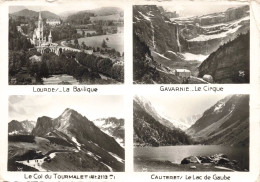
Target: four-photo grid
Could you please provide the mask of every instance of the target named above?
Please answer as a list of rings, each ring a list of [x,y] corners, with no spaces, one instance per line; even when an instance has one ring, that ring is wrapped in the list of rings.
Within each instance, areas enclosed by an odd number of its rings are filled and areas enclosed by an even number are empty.
[[[166,84],[250,84],[250,74],[249,42],[250,34],[250,9],[248,4],[192,2],[185,4],[178,3],[174,4],[132,5],[132,22],[124,21],[124,8],[113,6],[101,6],[78,7],[73,11],[64,4],[59,7],[35,6],[9,6],[8,63],[8,85],[121,85],[125,84],[124,40],[124,24],[132,23],[133,57],[132,63],[133,67],[133,85]],[[8,101],[8,171],[12,171],[95,172],[125,172],[125,130],[124,95],[101,95],[55,96],[49,95],[37,96],[31,95],[25,96],[18,94],[10,95]],[[249,104],[250,96],[246,94],[228,94],[176,96],[152,95],[148,96],[141,93],[134,93],[133,102],[133,124],[133,172],[212,171],[249,171]],[[203,10],[197,11],[203,5]]]

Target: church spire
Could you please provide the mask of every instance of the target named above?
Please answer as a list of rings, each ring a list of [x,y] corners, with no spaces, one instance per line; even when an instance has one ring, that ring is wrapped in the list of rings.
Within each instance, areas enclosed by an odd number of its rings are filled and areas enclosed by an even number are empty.
[[[49,43],[52,43],[52,38],[51,29],[50,32],[48,39]]]
[[[52,37],[51,30],[50,31],[49,37]]]
[[[41,11],[39,11],[39,20],[42,20],[41,13]]]

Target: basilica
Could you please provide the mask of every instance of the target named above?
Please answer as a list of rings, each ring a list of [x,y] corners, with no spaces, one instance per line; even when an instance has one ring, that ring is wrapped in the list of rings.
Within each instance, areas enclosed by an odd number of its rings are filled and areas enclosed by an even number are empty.
[[[47,40],[47,37],[43,35],[43,28],[44,28],[43,24],[43,20],[41,16],[41,12],[39,12],[38,25],[38,26],[34,31],[33,36],[31,40],[31,42],[36,48],[38,52],[43,53],[48,47],[48,50],[52,52],[57,53],[58,49],[58,44],[54,43],[52,43],[52,38],[51,29]]]

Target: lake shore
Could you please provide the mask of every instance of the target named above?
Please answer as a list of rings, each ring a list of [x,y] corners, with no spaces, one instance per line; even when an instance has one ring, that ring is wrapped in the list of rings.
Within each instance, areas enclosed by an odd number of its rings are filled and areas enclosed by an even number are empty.
[[[216,166],[215,164],[209,163],[197,164],[199,163],[181,164],[176,164],[169,161],[162,161],[145,159],[135,158],[134,161],[134,171],[137,172],[163,172],[182,171],[197,171],[195,172],[202,171],[225,171],[229,172],[231,171],[235,171],[235,170],[227,168],[220,166]]]

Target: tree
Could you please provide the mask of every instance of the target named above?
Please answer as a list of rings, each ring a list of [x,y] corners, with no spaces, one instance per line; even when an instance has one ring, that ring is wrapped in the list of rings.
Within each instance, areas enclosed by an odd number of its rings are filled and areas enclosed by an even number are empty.
[[[103,38],[102,46],[101,44],[102,48],[107,48],[107,45],[105,40]]]
[[[81,45],[83,49],[86,49],[87,47],[84,41],[82,41]]]
[[[78,39],[75,39],[74,42],[75,45],[78,45]]]

